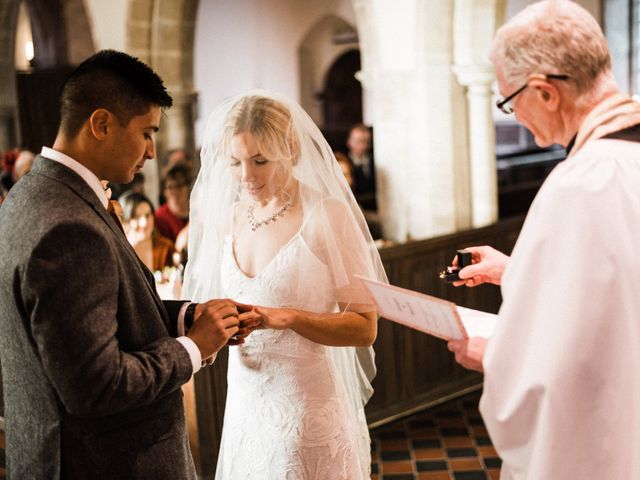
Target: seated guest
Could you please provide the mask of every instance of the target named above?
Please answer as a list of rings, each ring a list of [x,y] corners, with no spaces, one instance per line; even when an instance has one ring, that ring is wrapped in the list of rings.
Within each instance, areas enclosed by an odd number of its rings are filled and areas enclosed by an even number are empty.
[[[162,270],[166,266],[173,266],[172,257],[174,249],[173,242],[156,231],[154,227],[154,210],[150,200],[141,193],[129,192],[120,197],[119,202],[122,206],[123,227],[129,241],[144,264],[152,271]]]
[[[160,206],[155,213],[156,227],[161,234],[174,242],[178,234],[187,224],[189,215],[189,198],[193,177],[193,171],[190,165],[183,162],[179,162],[169,168],[163,176],[162,185],[166,203]]]

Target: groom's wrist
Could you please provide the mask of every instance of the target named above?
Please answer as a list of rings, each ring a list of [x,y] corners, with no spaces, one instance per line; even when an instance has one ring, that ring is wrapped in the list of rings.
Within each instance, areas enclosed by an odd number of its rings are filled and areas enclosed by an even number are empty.
[[[192,326],[195,320],[195,310],[198,303],[190,303],[187,307],[185,311],[184,322],[184,330],[186,334]]]

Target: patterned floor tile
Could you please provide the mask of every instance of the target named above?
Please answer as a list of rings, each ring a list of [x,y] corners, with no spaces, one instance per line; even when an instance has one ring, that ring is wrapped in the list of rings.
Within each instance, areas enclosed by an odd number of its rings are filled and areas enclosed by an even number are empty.
[[[389,462],[382,462],[382,473],[385,475],[389,474],[402,473],[413,473],[414,469],[411,461],[393,461]]]
[[[473,457],[471,458],[460,458],[450,459],[449,461],[451,468],[454,472],[461,471],[479,470],[484,469],[477,457]]]
[[[446,455],[444,449],[415,449],[414,452],[414,456],[416,460],[444,459]]]
[[[372,431],[372,452],[377,455],[372,457],[372,464],[377,467],[372,476],[378,480],[404,479],[433,480],[498,480],[501,462],[494,449],[478,410],[480,391],[433,409],[422,412]]]
[[[420,472],[416,478],[420,480],[450,480],[451,478],[448,472]]]

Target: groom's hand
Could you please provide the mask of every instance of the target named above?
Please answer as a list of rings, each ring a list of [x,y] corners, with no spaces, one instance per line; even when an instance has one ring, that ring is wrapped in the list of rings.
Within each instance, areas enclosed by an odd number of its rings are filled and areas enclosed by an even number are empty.
[[[194,323],[187,333],[187,336],[196,343],[200,351],[202,358],[205,359],[216,353],[227,343],[230,338],[238,332],[240,322],[239,318],[240,312],[245,312],[251,309],[251,306],[240,304],[229,299],[221,300],[216,299],[203,303],[198,304],[195,308],[194,315]]]

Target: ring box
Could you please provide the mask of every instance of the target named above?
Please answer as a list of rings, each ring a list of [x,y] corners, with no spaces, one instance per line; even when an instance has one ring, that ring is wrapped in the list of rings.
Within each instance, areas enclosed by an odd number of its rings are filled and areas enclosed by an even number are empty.
[[[461,280],[458,274],[461,269],[472,264],[472,253],[465,250],[457,250],[456,255],[457,261],[457,265],[453,266],[448,266],[444,271],[440,272],[439,277],[448,283],[452,283]]]

